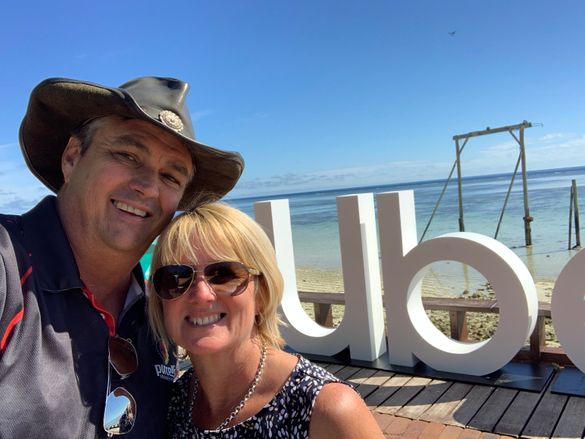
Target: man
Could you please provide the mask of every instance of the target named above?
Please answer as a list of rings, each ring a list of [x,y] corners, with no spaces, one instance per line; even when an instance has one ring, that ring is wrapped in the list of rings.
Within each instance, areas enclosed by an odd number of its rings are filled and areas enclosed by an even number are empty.
[[[30,170],[58,196],[48,196],[24,216],[0,215],[0,438],[90,438],[124,434],[126,438],[160,438],[163,432],[170,387],[176,373],[175,360],[155,345],[147,327],[143,276],[138,262],[151,243],[172,218],[177,208],[183,210],[223,196],[235,185],[243,169],[243,159],[236,153],[221,151],[196,142],[185,99],[189,85],[171,78],[143,77],[114,88],[78,81],[58,78],[45,80],[34,89],[19,133],[22,150]]]

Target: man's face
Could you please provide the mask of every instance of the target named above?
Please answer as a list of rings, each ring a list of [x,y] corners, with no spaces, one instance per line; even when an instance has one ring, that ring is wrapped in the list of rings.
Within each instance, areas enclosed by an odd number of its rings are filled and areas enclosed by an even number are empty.
[[[134,119],[124,120],[119,118],[109,117],[96,122],[99,126],[92,136],[91,143],[82,155],[80,141],[74,138],[70,140],[63,154],[62,165],[65,183],[59,194],[60,204],[66,208],[63,214],[69,216],[66,221],[83,242],[98,251],[107,247],[114,250],[143,253],[151,242],[170,221],[193,173],[193,166],[191,156],[184,145],[171,134],[145,121]]]

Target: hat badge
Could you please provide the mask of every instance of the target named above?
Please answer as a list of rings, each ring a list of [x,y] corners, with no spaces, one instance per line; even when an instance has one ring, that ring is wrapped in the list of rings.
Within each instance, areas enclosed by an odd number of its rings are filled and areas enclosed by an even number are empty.
[[[179,116],[175,113],[169,110],[164,110],[159,113],[159,118],[162,123],[168,127],[178,132],[182,131],[184,127],[183,123]]]

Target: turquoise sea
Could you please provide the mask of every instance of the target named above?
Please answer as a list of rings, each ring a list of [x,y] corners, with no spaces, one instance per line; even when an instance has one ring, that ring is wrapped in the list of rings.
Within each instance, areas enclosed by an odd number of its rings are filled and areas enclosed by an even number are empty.
[[[533,246],[526,248],[525,243],[523,215],[524,210],[521,175],[516,177],[499,232],[497,239],[515,251],[526,264],[536,280],[554,280],[564,265],[577,250],[568,250],[570,194],[571,180],[575,179],[578,187],[585,185],[585,167],[580,167],[534,171],[528,172],[528,198],[530,214],[534,219],[531,224]],[[433,180],[384,185],[243,198],[225,201],[254,217],[254,203],[258,201],[281,199],[289,199],[296,266],[328,269],[341,269],[336,203],[336,197],[340,195],[408,190],[414,190],[419,238],[426,227],[434,207],[445,185],[445,180]],[[493,237],[511,179],[511,173],[463,178],[462,185],[465,225],[465,231],[481,233]],[[425,236],[425,240],[446,233],[459,231],[457,181],[454,177],[450,182]],[[145,268],[150,263],[150,253],[141,260]],[[579,199],[585,194],[585,187],[583,187]],[[574,231],[571,245],[575,244]],[[581,210],[585,212],[585,204]]]

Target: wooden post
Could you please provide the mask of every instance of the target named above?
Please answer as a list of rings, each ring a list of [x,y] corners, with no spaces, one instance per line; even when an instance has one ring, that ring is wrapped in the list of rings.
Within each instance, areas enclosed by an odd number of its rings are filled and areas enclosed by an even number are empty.
[[[459,213],[459,231],[465,231],[464,220],[463,206],[462,197],[462,181],[460,155],[459,139],[455,139],[456,145],[456,158],[458,181],[458,191]]]
[[[314,303],[313,305],[314,307],[315,321],[319,324],[326,327],[333,327],[332,305],[328,303]]]
[[[525,239],[526,246],[532,246],[531,229],[531,223],[533,219],[530,215],[528,201],[528,193],[526,164],[526,160],[524,142],[524,127],[522,126],[519,130],[521,155],[522,173],[523,188],[524,202],[524,215]]]
[[[450,334],[452,339],[460,341],[468,341],[468,329],[466,319],[466,311],[451,310],[449,311],[450,323]]]
[[[569,217],[568,232],[568,250],[571,250],[572,246],[572,222],[573,218],[574,196],[574,189],[573,185],[571,186],[570,195]],[[575,181],[574,179],[573,182]]]
[[[536,327],[530,337],[530,356],[532,361],[536,362],[540,361],[542,352],[545,345],[546,338],[545,331],[545,316],[538,314]]]
[[[579,218],[578,197],[577,188],[575,178],[572,181],[572,188],[574,212],[574,226],[575,224],[576,247],[580,247],[580,222]]]

